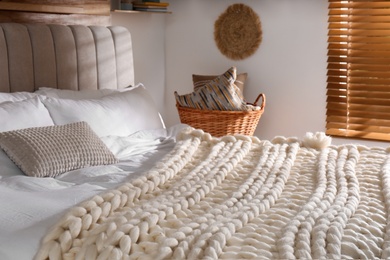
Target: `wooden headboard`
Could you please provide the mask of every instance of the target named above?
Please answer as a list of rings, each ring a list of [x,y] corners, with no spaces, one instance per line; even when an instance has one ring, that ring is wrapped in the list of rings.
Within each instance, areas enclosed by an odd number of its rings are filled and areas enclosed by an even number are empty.
[[[130,32],[126,28],[119,26],[98,26],[39,24],[0,23],[0,92],[34,91],[41,87],[78,90],[87,89],[110,89],[123,88],[134,84],[134,74],[132,45]]]

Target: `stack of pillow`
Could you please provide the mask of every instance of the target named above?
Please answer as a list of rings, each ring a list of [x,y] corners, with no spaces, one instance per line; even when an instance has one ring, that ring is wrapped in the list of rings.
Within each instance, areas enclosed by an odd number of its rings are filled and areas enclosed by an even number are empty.
[[[250,111],[259,110],[260,107],[247,104],[243,96],[244,83],[247,76],[246,72],[237,76],[236,67],[232,67],[220,76],[209,76],[193,75],[194,91],[188,94],[180,95],[175,91],[174,93],[177,104],[183,107],[187,107],[204,110],[242,111]]]
[[[106,147],[101,138],[107,136],[127,136],[139,130],[165,128],[164,124],[158,111],[151,97],[143,85],[139,85],[122,90],[93,90],[77,91],[42,88],[34,93],[23,92],[15,93],[0,93],[0,147],[7,155],[26,175],[38,177],[54,177],[64,172],[88,166],[101,165],[116,163],[117,160],[110,150]],[[4,154],[0,149],[0,160],[5,160]]]

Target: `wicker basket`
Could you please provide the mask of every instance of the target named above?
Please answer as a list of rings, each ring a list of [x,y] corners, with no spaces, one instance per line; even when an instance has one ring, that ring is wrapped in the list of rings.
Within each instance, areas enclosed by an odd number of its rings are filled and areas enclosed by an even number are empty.
[[[218,137],[227,135],[239,134],[253,136],[261,116],[264,111],[266,98],[262,92],[257,98],[254,103],[249,103],[256,106],[261,97],[262,104],[260,105],[261,109],[256,111],[231,111],[209,110],[204,110],[185,107],[176,104],[181,122],[181,123],[190,125],[192,127],[201,129],[204,131],[209,133],[214,136]]]

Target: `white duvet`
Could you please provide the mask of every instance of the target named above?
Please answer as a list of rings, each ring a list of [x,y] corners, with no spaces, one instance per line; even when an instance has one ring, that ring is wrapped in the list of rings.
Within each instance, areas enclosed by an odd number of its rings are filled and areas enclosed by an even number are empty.
[[[41,238],[47,233],[48,229],[58,221],[70,207],[74,206],[98,193],[102,192],[107,189],[116,187],[122,181],[133,179],[149,169],[163,156],[173,148],[176,134],[182,129],[184,125],[178,125],[171,128],[151,131],[141,131],[127,137],[104,136],[103,140],[113,153],[120,159],[119,163],[114,165],[93,167],[72,171],[55,178],[36,178],[25,176],[0,149],[0,260],[14,259],[22,260],[32,259],[39,247]]]

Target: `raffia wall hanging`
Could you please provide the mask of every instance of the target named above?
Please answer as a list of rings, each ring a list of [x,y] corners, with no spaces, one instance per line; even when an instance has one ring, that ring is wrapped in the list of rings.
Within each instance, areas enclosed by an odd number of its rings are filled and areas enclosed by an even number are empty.
[[[239,60],[247,58],[257,50],[262,40],[262,32],[260,18],[250,7],[243,4],[233,4],[228,7],[224,13],[222,13],[216,21],[214,27],[214,38],[217,46],[221,53],[233,60]]]

